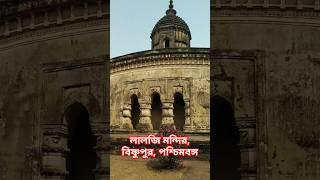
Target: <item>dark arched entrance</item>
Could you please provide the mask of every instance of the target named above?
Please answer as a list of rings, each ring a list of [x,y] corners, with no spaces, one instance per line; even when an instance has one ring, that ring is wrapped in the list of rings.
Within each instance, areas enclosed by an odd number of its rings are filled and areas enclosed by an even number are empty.
[[[131,118],[132,124],[134,129],[136,129],[136,127],[139,122],[141,112],[140,110],[140,106],[137,95],[133,94],[132,96],[131,94]]]
[[[170,44],[170,43],[169,39],[165,39],[165,48],[169,48]]]
[[[231,104],[221,96],[212,96],[211,99],[211,109],[210,114],[211,128],[211,132],[213,136],[212,140],[213,142],[213,152],[211,157],[213,158],[213,165],[212,169],[213,171],[213,179],[234,180],[241,180],[238,170],[240,166],[240,151],[238,146],[240,137],[238,128],[235,121],[234,112]]]
[[[67,160],[66,164],[69,174],[65,180],[94,180],[95,178],[94,174],[94,170],[96,166],[96,154],[94,150],[95,144],[96,144],[96,140],[92,132],[90,127],[89,116],[88,112],[82,104],[78,103],[74,103],[68,107],[65,113],[65,117],[68,125],[68,145],[69,151],[66,158]]]
[[[154,130],[158,130],[160,127],[162,119],[162,105],[159,93],[155,92],[151,95],[151,102],[152,100],[151,109],[151,117],[152,125]]]
[[[173,111],[174,115],[174,123],[177,130],[183,131],[185,123],[185,103],[183,99],[183,95],[180,93],[175,93],[174,96],[174,102],[173,107],[174,107]]]

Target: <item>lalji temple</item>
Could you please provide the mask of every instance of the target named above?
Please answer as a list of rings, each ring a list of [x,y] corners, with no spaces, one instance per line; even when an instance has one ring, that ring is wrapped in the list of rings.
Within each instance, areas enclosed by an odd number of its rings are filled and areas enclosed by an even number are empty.
[[[165,16],[158,21],[151,32],[151,48],[153,49],[121,56],[111,59],[110,86],[110,114],[111,112],[110,126],[112,131],[157,131],[162,124],[175,124],[176,128],[185,132],[189,132],[210,133],[210,127],[209,114],[210,108],[210,73],[209,52],[209,48],[191,48],[191,32],[186,22],[178,16],[171,3],[169,8],[166,12]]]
[[[192,33],[187,24],[182,18],[178,16],[172,1],[170,1],[169,7],[162,18],[158,21],[150,32],[151,44],[151,50],[136,52],[110,59],[110,118],[111,146],[115,149],[120,146],[126,144],[128,136],[146,136],[151,133],[153,134],[157,133],[161,125],[175,125],[176,129],[185,133],[190,139],[192,146],[200,148],[203,157],[209,160],[210,146],[210,48],[193,48],[191,45]]]
[[[240,153],[241,159],[237,168],[242,180],[320,180],[320,127],[319,123],[320,91],[320,0],[210,0],[211,48],[193,48],[191,43],[193,38],[192,31],[181,17],[171,1],[168,9],[163,16],[150,31],[151,49],[133,53],[110,59],[110,9],[110,2],[106,0],[26,0],[22,1],[0,0],[0,180],[79,180],[108,179],[110,166],[108,153],[120,154],[120,146],[125,145],[129,136],[157,133],[162,124],[173,124],[189,138],[190,146],[199,148],[199,159],[220,158],[210,156],[210,134],[229,130],[234,128],[239,130],[239,137],[234,141]],[[229,119],[235,122],[218,129],[219,123]],[[220,141],[227,142],[227,137],[221,136]],[[222,157],[230,159],[231,155]]]

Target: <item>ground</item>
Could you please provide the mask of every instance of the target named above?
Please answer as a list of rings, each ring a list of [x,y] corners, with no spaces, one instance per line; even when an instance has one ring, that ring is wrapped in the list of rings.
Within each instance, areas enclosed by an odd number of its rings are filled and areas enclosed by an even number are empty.
[[[152,169],[147,166],[147,160],[132,160],[131,157],[124,157],[117,155],[110,155],[111,162],[110,160],[111,169],[110,167],[111,173],[111,180],[210,180],[210,163],[208,160],[204,161],[196,160],[184,160],[183,162],[184,168],[177,170],[167,170],[157,171]]]

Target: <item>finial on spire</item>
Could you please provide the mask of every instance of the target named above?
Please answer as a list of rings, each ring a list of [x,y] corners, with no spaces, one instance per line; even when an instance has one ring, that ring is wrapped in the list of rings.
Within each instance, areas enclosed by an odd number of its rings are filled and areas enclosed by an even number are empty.
[[[167,15],[176,15],[176,11],[172,8],[174,7],[173,4],[173,0],[170,0],[169,8],[166,12]]]
[[[170,3],[169,8],[172,9],[173,9],[174,5],[173,7],[173,0],[170,0]]]

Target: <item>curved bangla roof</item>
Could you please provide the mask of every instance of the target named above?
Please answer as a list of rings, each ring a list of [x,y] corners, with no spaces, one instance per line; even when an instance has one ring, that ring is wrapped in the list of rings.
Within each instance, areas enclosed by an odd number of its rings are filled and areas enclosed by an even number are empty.
[[[189,37],[191,41],[191,33],[189,28],[186,22],[180,17],[176,15],[176,10],[173,9],[173,5],[171,0],[170,3],[169,8],[166,12],[166,15],[159,20],[154,27],[151,34],[151,38],[157,31],[159,31],[163,29],[169,29],[173,28],[182,30],[186,32],[189,36]]]
[[[175,28],[180,29],[184,31],[189,35],[189,36],[191,40],[191,33],[189,28],[187,24],[183,19],[178,16],[174,15],[166,15],[157,22],[152,31],[151,36],[152,37],[155,33],[161,29],[172,28],[172,27]]]
[[[135,59],[135,58],[152,56],[159,55],[164,55],[181,54],[182,56],[185,55],[193,54],[198,55],[200,54],[205,55],[209,57],[210,53],[210,48],[171,48],[169,49],[163,49],[151,50],[143,51],[132,53],[125,55],[116,57],[111,59],[110,62],[113,63],[122,61],[130,59]]]

